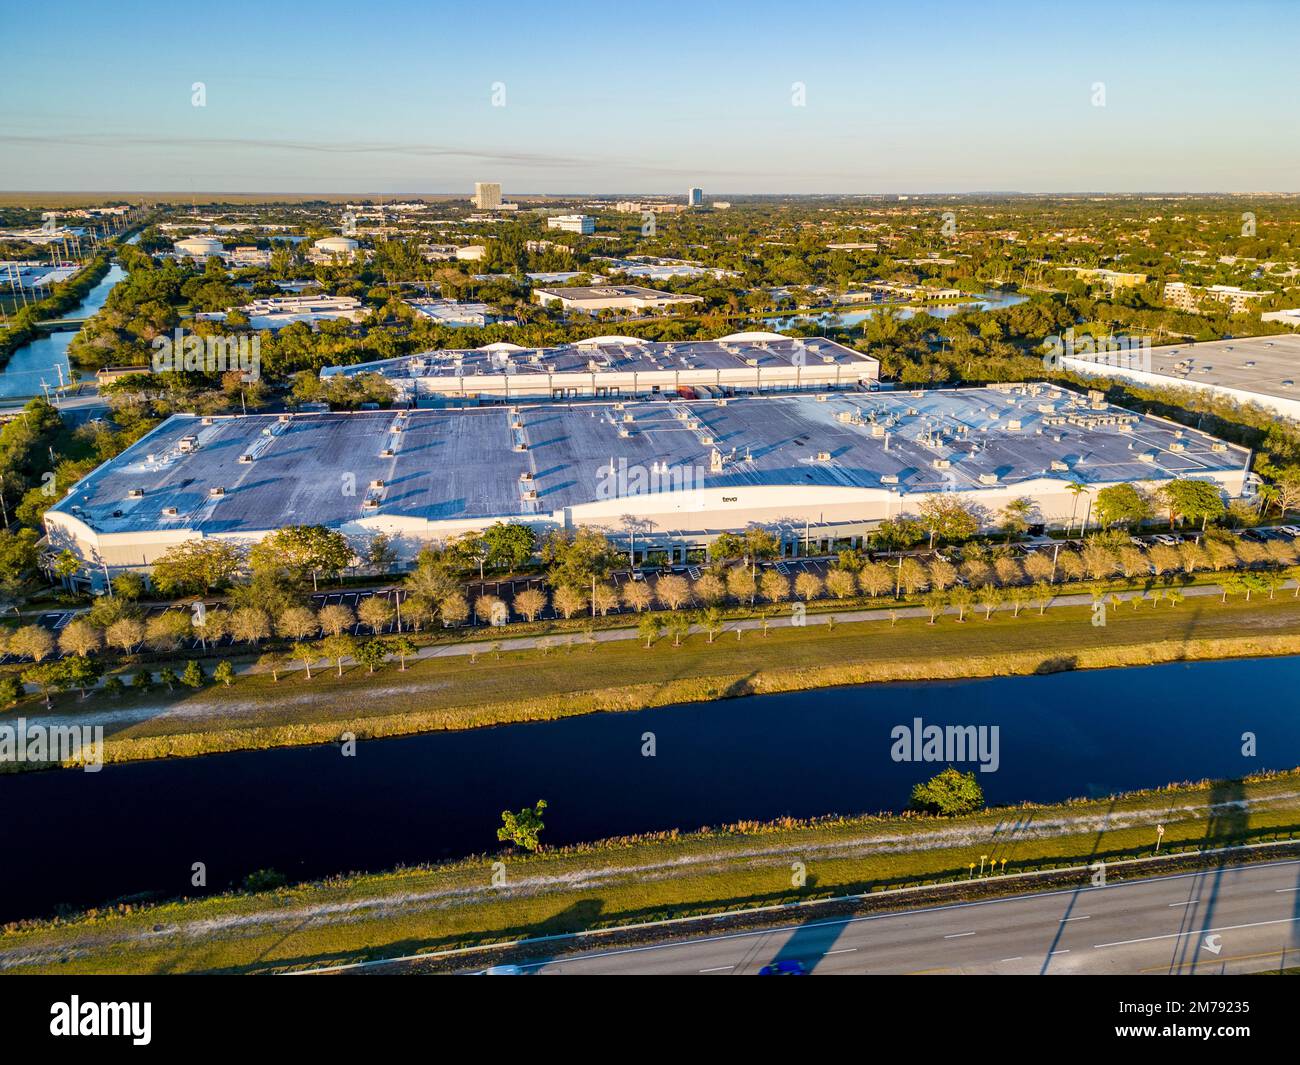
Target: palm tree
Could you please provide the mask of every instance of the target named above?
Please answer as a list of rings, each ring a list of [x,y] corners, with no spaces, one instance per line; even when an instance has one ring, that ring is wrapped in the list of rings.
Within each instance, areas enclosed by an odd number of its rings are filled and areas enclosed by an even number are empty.
[[[1068,536],[1073,529],[1074,519],[1077,512],[1077,507],[1080,495],[1088,493],[1090,490],[1087,484],[1077,481],[1067,484],[1067,489],[1073,496],[1071,516],[1069,524],[1067,526],[1066,535]]]

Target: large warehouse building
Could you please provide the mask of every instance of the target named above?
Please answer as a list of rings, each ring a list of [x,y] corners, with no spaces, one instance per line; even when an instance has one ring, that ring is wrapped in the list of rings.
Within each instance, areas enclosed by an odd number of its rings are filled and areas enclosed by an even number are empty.
[[[711,398],[746,393],[854,388],[879,380],[879,362],[874,358],[825,338],[792,338],[769,332],[747,332],[708,341],[650,342],[626,336],[601,336],[551,348],[529,349],[504,342],[473,350],[439,350],[397,358],[322,370],[321,378],[378,372],[391,382],[403,403],[503,402],[585,398],[631,398],[670,395]]]
[[[995,524],[1002,506],[1028,496],[1044,523],[1064,523],[1075,509],[1072,481],[1092,486],[1191,477],[1215,482],[1229,498],[1246,492],[1249,452],[1205,434],[1043,384],[970,389],[490,408],[212,417],[176,415],[76,484],[45,518],[51,547],[76,552],[95,588],[117,570],[144,568],[175,543],[210,536],[252,543],[283,524],[324,524],[355,538],[359,546],[379,531],[392,536],[408,560],[423,545],[502,520],[526,523],[541,531],[585,525],[602,527],[621,545],[680,556],[726,532],[760,524],[779,532],[788,547],[854,542],[886,518],[915,513],[922,500],[940,493],[960,493]]]
[[[1087,356],[1065,356],[1060,360],[1063,367],[1083,374],[1127,380],[1150,386],[1208,393],[1240,405],[1253,405],[1291,419],[1300,419],[1300,334],[1276,335],[1177,345]]]

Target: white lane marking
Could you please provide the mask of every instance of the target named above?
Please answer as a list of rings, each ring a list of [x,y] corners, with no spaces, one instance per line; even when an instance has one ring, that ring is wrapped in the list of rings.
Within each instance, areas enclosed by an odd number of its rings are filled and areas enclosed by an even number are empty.
[[[1190,935],[1197,936],[1214,932],[1220,932],[1290,923],[1300,922],[1300,917],[1249,923],[1231,926],[1223,926],[1215,928],[1186,931],[1170,934],[1094,945],[1094,949],[1101,949],[1107,947],[1126,945],[1180,938]]]
[[[858,948],[844,948],[826,952],[826,956],[854,952],[858,951]]]
[[[1002,963],[1018,961],[1023,960],[1023,956],[1017,956],[1015,957],[1002,959],[1001,961]]]
[[[1070,953],[1070,949],[1063,949],[1049,952],[1049,957],[1054,955],[1061,954]]]
[[[1191,872],[1119,881],[1100,887],[1078,887],[1009,896],[993,899],[955,903],[846,918],[832,918],[800,925],[779,926],[768,929],[740,931],[671,942],[616,949],[592,953],[578,953],[565,960],[588,960],[766,935],[774,933],[824,927],[843,927],[905,916],[920,916],[948,911],[996,906],[1014,902],[1030,902],[1061,895],[1075,895],[1095,892],[1124,893],[1125,888],[1146,887],[1205,875],[1204,869]],[[440,955],[411,955],[301,971],[293,975],[307,975],[415,961],[423,961]],[[1300,864],[1300,860],[1292,859],[1270,862],[1263,862],[1241,869],[1246,874]],[[539,968],[549,963],[525,963],[521,968]],[[722,919],[720,915],[713,915],[714,920]]]
[[[942,938],[949,939],[960,938],[968,936],[972,936],[976,934],[974,931],[946,935]]]
[[[1082,916],[1063,918],[1060,923],[1067,923],[1071,921],[1090,919],[1091,915],[1082,915]]]
[[[1174,908],[1193,905],[1199,902],[1199,899],[1193,899],[1184,902],[1169,904],[1169,908]]]
[[[1291,888],[1275,889],[1276,893],[1288,893],[1300,891],[1300,887],[1289,887]]]
[[[730,970],[731,969],[735,968],[735,965],[726,965],[717,967],[702,969],[698,971],[701,973],[706,973]]]

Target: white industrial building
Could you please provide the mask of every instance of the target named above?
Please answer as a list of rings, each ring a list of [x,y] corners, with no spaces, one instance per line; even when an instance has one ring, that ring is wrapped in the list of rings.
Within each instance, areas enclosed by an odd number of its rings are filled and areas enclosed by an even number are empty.
[[[633,285],[602,285],[555,288],[534,288],[532,298],[543,305],[557,304],[564,309],[593,314],[603,310],[638,311],[662,309],[704,302],[701,297],[675,294]]]
[[[1208,393],[1235,404],[1253,406],[1300,422],[1300,334],[1283,334],[1090,354],[1063,356],[1060,361],[1062,368],[1093,376],[1114,378],[1159,388]]]
[[[221,241],[211,236],[198,235],[184,238],[174,242],[173,247],[175,254],[179,257],[185,257],[200,261],[205,261],[211,257],[220,257],[223,253],[224,247]]]
[[[351,259],[356,253],[360,246],[359,242],[351,237],[343,236],[327,236],[313,242],[313,249],[318,256]]]
[[[875,385],[880,373],[877,359],[825,338],[792,338],[769,332],[736,333],[711,341],[648,342],[630,336],[600,336],[550,348],[530,349],[502,342],[471,350],[444,350],[321,370],[321,379],[378,372],[391,383],[400,402],[429,405],[575,399],[648,398],[657,396],[722,397],[751,393],[861,388]]]
[[[175,543],[211,538],[247,544],[288,523],[323,524],[350,536],[360,551],[377,532],[392,537],[401,558],[411,560],[422,546],[502,521],[524,523],[539,530],[597,526],[624,548],[679,555],[712,542],[718,535],[760,525],[776,532],[787,550],[826,551],[841,543],[857,543],[883,520],[916,514],[925,499],[957,492],[990,527],[1011,500],[1030,499],[1033,519],[1054,526],[1078,516],[1074,482],[1094,490],[1123,481],[1152,487],[1176,477],[1209,480],[1231,499],[1248,490],[1249,451],[1155,417],[1139,415],[1053,386],[1030,384],[968,389],[480,408],[206,417],[177,414],[72,486],[44,518],[50,547],[82,559],[81,580],[98,588],[117,571],[145,569]]]

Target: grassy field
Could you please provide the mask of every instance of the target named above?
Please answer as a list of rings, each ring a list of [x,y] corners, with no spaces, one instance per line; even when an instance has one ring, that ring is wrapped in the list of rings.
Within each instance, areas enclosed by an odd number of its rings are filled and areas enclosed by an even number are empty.
[[[696,833],[613,841],[533,855],[484,856],[433,867],[341,878],[256,894],[229,894],[150,907],[116,907],[67,920],[7,926],[0,937],[0,972],[264,972],[380,958],[675,917],[968,879],[970,863],[987,854],[997,875],[1149,855],[1155,843],[1155,823],[1166,827],[1162,853],[1300,836],[1300,770],[1258,779],[1185,785],[1108,799],[999,809],[963,818],[827,818],[814,823],[748,824]],[[791,864],[797,860],[807,868],[806,884],[792,887]],[[493,885],[493,861],[503,861],[504,884]]]
[[[1093,626],[1090,607],[1064,607],[1038,613],[977,615],[960,624],[948,616],[932,627],[923,619],[809,626],[718,637],[714,644],[695,634],[675,649],[665,637],[648,650],[637,640],[589,644],[581,641],[545,652],[538,650],[425,659],[412,664],[404,674],[393,663],[371,676],[360,666],[317,672],[306,682],[299,668],[274,683],[268,675],[241,676],[233,686],[124,695],[60,696],[48,710],[38,701],[26,701],[18,710],[32,722],[103,724],[107,760],[126,760],[331,741],[347,730],[362,738],[554,718],[599,711],[619,711],[752,694],[881,681],[1013,675],[1222,657],[1300,653],[1300,601],[1288,595],[1272,600],[1219,602],[1214,596],[1110,611],[1105,626]]]

